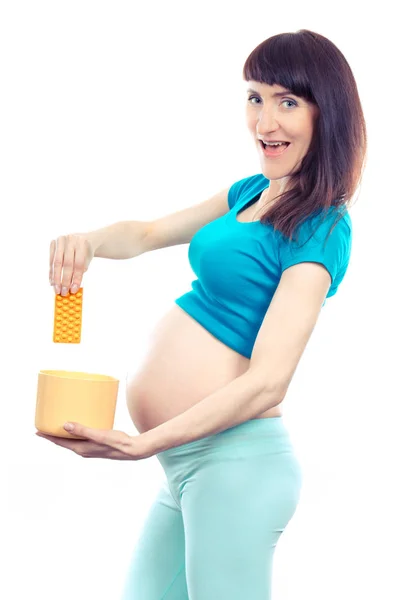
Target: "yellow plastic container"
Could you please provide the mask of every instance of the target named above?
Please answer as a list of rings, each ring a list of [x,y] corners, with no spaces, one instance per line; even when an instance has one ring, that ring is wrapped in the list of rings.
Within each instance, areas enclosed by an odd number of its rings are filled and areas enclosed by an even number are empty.
[[[63,427],[67,421],[74,421],[92,428],[107,429],[113,429],[119,382],[120,381],[110,376],[88,373],[53,370],[41,370],[38,376],[37,399],[36,405],[35,426],[40,432],[59,437],[81,439],[86,439],[69,433]]]

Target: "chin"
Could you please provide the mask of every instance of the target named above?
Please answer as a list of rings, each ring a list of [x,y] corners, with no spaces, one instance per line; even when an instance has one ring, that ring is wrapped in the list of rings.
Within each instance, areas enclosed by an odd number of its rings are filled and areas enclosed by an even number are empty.
[[[279,180],[290,176],[291,172],[284,171],[283,170],[276,167],[266,166],[265,163],[261,162],[261,170],[264,176],[268,179],[272,181],[275,180]]]

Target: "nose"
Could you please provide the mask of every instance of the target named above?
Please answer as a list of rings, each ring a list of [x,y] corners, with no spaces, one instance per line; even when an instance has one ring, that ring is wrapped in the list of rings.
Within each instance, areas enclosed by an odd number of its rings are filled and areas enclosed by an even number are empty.
[[[276,118],[276,114],[274,110],[270,108],[260,111],[256,127],[257,133],[261,136],[265,135],[278,129],[279,129],[279,125]]]

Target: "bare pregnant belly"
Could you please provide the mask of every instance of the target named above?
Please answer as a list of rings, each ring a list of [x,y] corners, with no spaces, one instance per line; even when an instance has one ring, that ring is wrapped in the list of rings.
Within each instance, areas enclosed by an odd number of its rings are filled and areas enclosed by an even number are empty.
[[[174,304],[170,311],[158,323],[150,338],[149,350],[143,362],[127,379],[126,399],[129,413],[138,432],[142,433],[182,413],[210,394],[226,385],[249,369],[249,359],[229,348],[213,336],[195,320],[178,306]],[[279,405],[253,418],[264,418],[282,416]]]

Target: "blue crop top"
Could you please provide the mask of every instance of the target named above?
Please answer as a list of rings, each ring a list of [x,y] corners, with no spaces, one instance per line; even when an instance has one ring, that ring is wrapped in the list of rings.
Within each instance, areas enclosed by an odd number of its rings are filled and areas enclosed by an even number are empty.
[[[269,186],[269,181],[262,173],[236,181],[230,188],[228,194],[229,212],[204,226],[195,233],[189,245],[188,256],[191,267],[197,279],[192,282],[192,289],[175,300],[175,303],[199,323],[216,338],[245,357],[250,358],[255,341],[266,312],[285,269],[297,263],[310,261],[322,263],[330,273],[332,281],[326,297],[334,296],[346,272],[350,258],[352,239],[352,224],[347,210],[342,211],[343,216],[337,223],[326,242],[326,236],[338,215],[336,207],[331,207],[326,218],[317,229],[316,219],[322,218],[314,213],[300,225],[292,243],[269,223],[263,224],[259,221],[241,222],[236,219],[237,213],[254,203],[260,196],[261,192]]]

